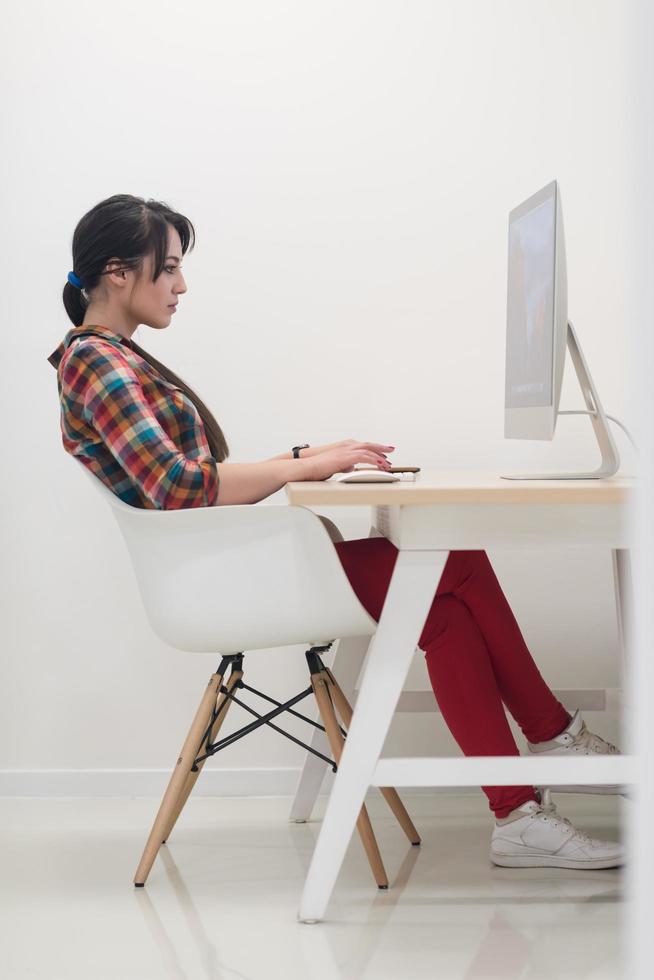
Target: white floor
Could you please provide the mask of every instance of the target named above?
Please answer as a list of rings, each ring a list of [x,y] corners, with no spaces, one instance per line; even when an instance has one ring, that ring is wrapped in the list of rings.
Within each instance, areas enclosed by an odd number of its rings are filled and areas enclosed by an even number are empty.
[[[376,890],[358,839],[353,840],[324,922],[312,926],[296,921],[299,898],[324,807],[322,799],[313,822],[303,825],[289,824],[290,798],[240,799],[191,798],[168,845],[162,848],[145,889],[136,889],[130,883],[159,800],[149,799],[12,799],[0,801],[0,976],[5,980],[44,978],[51,980],[179,980],[417,980],[436,977],[448,980],[547,978],[621,978],[623,875],[620,870],[500,869],[489,864],[488,849],[491,820],[485,797],[402,794],[423,838],[422,847],[410,847],[382,799],[372,795],[369,806],[391,884],[387,893]],[[594,835],[619,839],[622,808],[632,805],[619,797],[555,796],[560,812]]]

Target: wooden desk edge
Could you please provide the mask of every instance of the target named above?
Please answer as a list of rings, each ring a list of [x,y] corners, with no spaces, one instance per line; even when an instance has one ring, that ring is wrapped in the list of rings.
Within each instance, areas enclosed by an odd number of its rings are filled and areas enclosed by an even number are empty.
[[[532,484],[524,483],[493,487],[473,486],[438,486],[416,482],[385,484],[349,484],[322,482],[296,481],[286,484],[285,488],[289,503],[300,505],[347,505],[394,506],[484,504],[565,504],[613,505],[631,503],[634,484],[591,483],[587,486],[561,486],[560,480],[554,487],[543,486],[541,482]]]

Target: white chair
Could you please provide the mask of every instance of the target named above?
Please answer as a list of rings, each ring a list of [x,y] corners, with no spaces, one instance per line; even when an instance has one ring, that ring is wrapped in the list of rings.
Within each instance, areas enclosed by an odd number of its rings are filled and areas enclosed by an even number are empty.
[[[300,701],[313,692],[323,725],[302,717],[326,734],[335,762],[320,754],[323,761],[337,767],[352,709],[330,670],[324,666],[320,656],[341,638],[369,638],[378,626],[359,601],[341,565],[330,535],[343,539],[332,523],[301,506],[231,505],[164,511],[131,507],[114,494],[79,459],[75,460],[110,507],[125,540],[149,624],[160,639],[180,651],[220,653],[221,664],[210,678],[162,800],[134,878],[134,885],[143,887],[161,844],[167,840],[207,758],[264,723],[287,735],[271,721]],[[306,655],[312,686],[284,703],[265,697],[276,706],[262,716],[242,703],[233,692],[252,689],[242,681],[244,651],[310,643]],[[378,887],[387,888],[389,883],[365,806],[356,823]],[[218,742],[216,738],[232,701],[245,707],[257,720]],[[380,789],[412,845],[421,840],[394,788]],[[230,673],[225,685],[222,680],[229,666]]]

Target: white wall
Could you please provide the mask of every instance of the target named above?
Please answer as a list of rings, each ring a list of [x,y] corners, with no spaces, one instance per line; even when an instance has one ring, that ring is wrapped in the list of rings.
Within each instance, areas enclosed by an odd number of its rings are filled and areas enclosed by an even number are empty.
[[[651,885],[654,872],[654,842],[652,838],[650,816],[654,799],[654,759],[651,749],[654,739],[654,719],[651,708],[651,692],[654,685],[654,665],[651,654],[654,643],[654,608],[652,604],[654,569],[654,394],[651,383],[651,370],[654,363],[654,338],[652,328],[652,315],[654,308],[654,282],[651,272],[654,262],[654,197],[652,193],[654,168],[654,66],[651,55],[654,32],[654,8],[649,0],[636,0],[631,6],[632,57],[630,67],[633,96],[630,115],[639,123],[634,127],[636,152],[630,170],[631,208],[631,232],[638,246],[626,277],[628,318],[631,343],[628,375],[635,393],[638,444],[643,448],[639,467],[640,485],[635,509],[633,558],[634,580],[634,637],[630,657],[633,665],[629,672],[627,694],[632,707],[625,720],[626,749],[638,757],[638,806],[625,808],[625,837],[629,853],[638,857],[625,865],[627,891],[632,911],[625,919],[624,948],[627,952],[624,974],[636,980],[649,980],[654,950],[654,935],[651,928]]]
[[[4,628],[0,770],[159,769],[170,767],[216,658],[178,653],[158,642],[144,619],[126,552],[110,514],[79,475],[61,445],[55,372],[45,359],[70,327],[61,302],[75,223],[96,202],[119,191],[163,199],[189,216],[197,227],[197,247],[184,261],[189,290],[165,333],[141,327],[135,338],[192,384],[222,422],[235,462],[263,459],[302,441],[317,444],[351,436],[396,445],[396,463],[509,470],[593,466],[596,452],[588,419],[562,418],[554,444],[504,441],[503,404],[507,212],[554,177],[561,184],[568,255],[569,309],[606,410],[630,422],[623,280],[629,253],[626,218],[632,147],[625,6],[600,0],[401,2],[113,3],[108,6],[27,1],[6,11],[2,77],[14,95],[4,105],[6,131],[2,301],[10,367],[5,373]],[[618,681],[610,555],[490,555],[541,671],[553,687],[614,686]],[[218,764],[230,767],[295,767],[300,751],[271,732],[237,744]],[[300,648],[277,655],[251,654],[250,682],[284,695],[305,682]],[[458,752],[439,715],[400,718],[391,741],[419,752]],[[351,537],[367,536],[366,513],[322,508]],[[568,364],[561,406],[584,407]],[[592,725],[610,738],[618,737],[612,719],[590,715]],[[626,471],[634,469],[630,448],[618,431]],[[427,687],[423,663],[415,663],[415,676]]]

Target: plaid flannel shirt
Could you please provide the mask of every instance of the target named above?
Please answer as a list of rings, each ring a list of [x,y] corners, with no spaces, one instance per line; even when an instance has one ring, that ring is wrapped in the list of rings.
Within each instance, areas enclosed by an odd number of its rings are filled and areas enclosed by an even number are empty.
[[[133,350],[128,339],[104,326],[84,325],[69,330],[62,342],[47,359],[56,369],[61,409],[60,420],[63,444],[66,451],[77,457],[122,500],[135,507],[166,510],[217,505],[219,483],[217,462],[210,452],[203,423],[194,405],[182,391],[162,377],[157,370]]]

